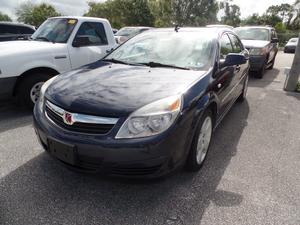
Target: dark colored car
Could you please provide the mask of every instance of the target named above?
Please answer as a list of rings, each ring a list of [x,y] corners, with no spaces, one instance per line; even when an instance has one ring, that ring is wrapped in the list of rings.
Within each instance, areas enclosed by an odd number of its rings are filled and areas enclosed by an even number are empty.
[[[0,22],[0,41],[6,41],[19,40],[23,40],[28,38],[35,32],[35,28],[32,26],[24,24],[8,22]]]
[[[237,36],[231,30],[210,28],[182,28],[177,32],[172,29],[159,29],[141,34],[131,39],[116,49],[102,60],[65,74],[52,78],[42,88],[40,98],[34,109],[34,125],[40,143],[49,154],[71,167],[92,172],[102,172],[110,175],[140,178],[150,178],[162,176],[185,164],[189,170],[196,171],[200,169],[207,155],[213,131],[238,98],[241,101],[245,99],[248,79],[248,53]]]
[[[295,53],[298,42],[298,38],[293,38],[289,40],[287,44],[286,44],[284,49],[284,53]]]
[[[273,68],[278,50],[278,39],[277,34],[274,28],[266,26],[267,27],[262,27],[256,26],[258,27],[240,27],[233,29],[238,35],[242,41],[245,47],[249,50],[250,56],[250,71],[256,72],[255,74],[257,78],[262,78],[264,74],[266,69],[273,69]]]
[[[123,28],[119,30],[119,31],[115,33],[115,39],[118,44],[122,44],[123,43],[129,39],[141,33],[149,30],[154,28],[148,27],[123,27]]]

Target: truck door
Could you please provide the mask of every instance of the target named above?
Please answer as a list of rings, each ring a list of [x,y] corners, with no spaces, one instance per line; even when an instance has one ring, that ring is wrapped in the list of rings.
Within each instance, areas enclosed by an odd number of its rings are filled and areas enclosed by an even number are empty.
[[[72,69],[75,69],[79,67],[96,61],[102,58],[106,55],[108,51],[110,51],[112,47],[109,43],[106,32],[104,26],[101,22],[83,22],[80,26],[73,40],[71,45],[68,47]]]

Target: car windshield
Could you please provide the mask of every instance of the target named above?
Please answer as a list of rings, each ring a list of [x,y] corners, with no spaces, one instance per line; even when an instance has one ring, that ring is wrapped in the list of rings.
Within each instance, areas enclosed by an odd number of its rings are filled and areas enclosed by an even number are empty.
[[[131,39],[118,48],[105,58],[105,60],[120,61],[124,63],[162,66],[161,64],[167,67],[180,67],[184,69],[207,70],[212,64],[213,42],[215,35],[210,32],[187,32],[181,31],[177,32],[173,31],[155,31],[141,34]]]
[[[47,41],[57,43],[65,43],[68,41],[69,37],[77,23],[76,19],[59,18],[55,18],[53,19],[49,19],[44,22],[32,36],[31,38],[34,40],[43,41]]]
[[[245,40],[258,40],[269,41],[270,39],[269,31],[268,29],[260,28],[236,28],[235,31],[240,38],[240,39]]]
[[[128,28],[123,28],[118,31],[115,35],[117,36],[121,36],[130,37],[134,36],[140,32],[140,29],[138,28],[130,28],[126,27]]]

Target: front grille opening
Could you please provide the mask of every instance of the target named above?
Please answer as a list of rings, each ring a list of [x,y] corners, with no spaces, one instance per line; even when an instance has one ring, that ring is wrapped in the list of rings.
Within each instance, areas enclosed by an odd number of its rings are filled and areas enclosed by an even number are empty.
[[[114,124],[94,124],[80,123],[76,122],[72,125],[65,124],[62,117],[61,117],[54,112],[53,112],[46,104],[45,111],[47,115],[54,123],[63,128],[71,131],[83,133],[94,134],[102,134],[102,135],[106,134],[110,132],[114,126]]]

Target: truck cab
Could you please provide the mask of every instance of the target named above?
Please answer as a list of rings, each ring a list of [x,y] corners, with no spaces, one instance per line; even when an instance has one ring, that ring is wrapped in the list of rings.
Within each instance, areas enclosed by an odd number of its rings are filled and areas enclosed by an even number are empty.
[[[8,96],[16,96],[18,100],[21,104],[32,108],[39,96],[40,89],[44,82],[54,76],[63,73],[79,68],[84,65],[92,63],[102,58],[109,52],[117,46],[110,23],[105,19],[89,17],[54,17],[46,20],[31,37],[29,40],[4,42],[0,42],[0,97],[4,98]]]

